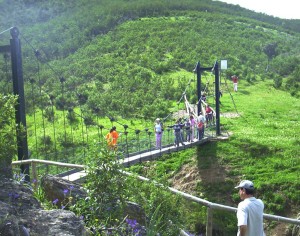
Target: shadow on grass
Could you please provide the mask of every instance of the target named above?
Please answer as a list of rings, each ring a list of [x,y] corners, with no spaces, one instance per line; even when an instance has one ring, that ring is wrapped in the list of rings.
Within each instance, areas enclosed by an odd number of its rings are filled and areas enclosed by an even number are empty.
[[[255,158],[261,158],[268,157],[274,154],[276,152],[281,150],[274,149],[271,149],[269,146],[260,144],[261,143],[254,142],[249,139],[241,139],[239,145],[243,152],[247,154],[248,154],[248,156]]]
[[[250,92],[248,91],[243,90],[239,90],[238,93],[240,93],[244,95],[250,95]]]
[[[197,192],[202,195],[211,202],[227,205],[233,205],[232,194],[234,190],[235,181],[228,178],[228,171],[225,165],[220,164],[217,154],[218,146],[218,142],[212,141],[205,144],[205,146],[197,146],[197,163],[200,179],[201,177],[201,182],[197,184]],[[222,211],[215,210],[213,214],[213,231],[216,233],[212,235],[232,235],[236,234],[236,219],[234,214]]]

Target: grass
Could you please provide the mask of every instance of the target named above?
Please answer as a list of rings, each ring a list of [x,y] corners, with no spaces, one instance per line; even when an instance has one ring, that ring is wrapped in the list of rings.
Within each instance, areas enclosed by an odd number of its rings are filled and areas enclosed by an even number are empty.
[[[227,141],[210,142],[201,146],[164,156],[154,162],[149,162],[131,167],[130,170],[146,177],[161,180],[165,183],[179,173],[183,165],[190,165],[198,168],[202,181],[197,183],[195,191],[200,196],[210,201],[228,205],[236,206],[239,201],[239,197],[233,187],[242,179],[251,179],[257,187],[257,196],[265,202],[266,213],[295,217],[300,203],[300,163],[299,158],[300,104],[299,100],[291,96],[287,92],[274,89],[272,81],[258,81],[250,85],[246,81],[240,80],[238,93],[232,93],[231,82],[228,87],[220,86],[223,93],[221,100],[221,113],[230,113],[234,115],[230,118],[221,116],[222,133],[228,132],[232,134]],[[226,177],[213,182],[205,181],[204,170],[215,171],[216,166],[222,168]],[[120,119],[121,124],[127,124],[131,127],[143,129],[147,127],[151,128],[153,123],[136,120],[130,122]],[[97,121],[106,127],[110,127],[112,123],[106,118]],[[79,121],[73,135],[78,138],[82,132]],[[97,130],[89,131],[89,140],[97,139]],[[233,218],[228,217],[232,222],[224,222],[220,225],[227,224],[229,228],[235,229]],[[51,136],[53,128],[47,125],[47,134]],[[62,121],[55,127],[62,132]],[[33,129],[33,119],[28,119],[29,126]],[[209,97],[209,103],[213,105],[213,97]],[[197,213],[191,213],[190,217],[196,217]],[[200,220],[191,218],[189,222]],[[116,124],[121,131],[122,126]],[[62,116],[58,111],[56,116]],[[34,140],[29,139],[32,145]]]
[[[257,187],[257,195],[265,202],[266,212],[272,214],[291,215],[295,214],[300,203],[300,161],[299,157],[300,105],[299,99],[294,98],[286,92],[274,89],[272,81],[260,81],[250,84],[242,80],[239,84],[238,92],[232,93],[230,83],[228,88],[222,88],[223,94],[221,101],[221,113],[231,112],[240,114],[240,117],[227,118],[221,117],[222,132],[232,132],[229,141],[211,142],[203,146],[168,156],[149,167],[153,171],[147,172],[148,177],[158,179],[163,177],[164,173],[170,173],[170,168],[174,176],[179,171],[178,167],[182,162],[182,156],[186,158],[185,163],[190,162],[196,157],[199,170],[209,168],[216,162],[227,170],[225,180],[231,186],[220,184],[219,182],[207,184],[203,182],[199,188],[207,200],[214,199],[220,203],[228,202],[228,194],[234,206],[239,200],[235,194],[233,186],[242,179],[251,179]],[[146,174],[140,169],[140,174]],[[289,213],[285,209],[290,209]],[[285,208],[286,204],[290,207]]]

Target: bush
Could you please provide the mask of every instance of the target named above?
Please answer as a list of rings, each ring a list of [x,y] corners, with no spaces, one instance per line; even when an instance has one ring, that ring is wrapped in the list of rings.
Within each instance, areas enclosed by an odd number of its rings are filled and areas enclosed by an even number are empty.
[[[274,81],[274,87],[278,89],[279,88],[282,86],[282,78],[278,76],[277,76],[273,79]]]
[[[0,136],[0,175],[11,177],[12,175],[11,168],[11,164],[13,157],[17,152],[16,142],[15,137],[15,127],[14,120],[15,112],[14,107],[16,103],[16,97],[11,95],[6,96],[0,93],[0,131],[1,129]]]
[[[71,207],[76,214],[83,217],[88,227],[96,234],[107,235],[113,233],[113,235],[134,235],[133,232],[142,235],[157,235],[158,232],[161,235],[178,235],[180,226],[183,218],[180,208],[180,198],[174,195],[161,186],[159,188],[155,183],[141,182],[134,176],[129,177],[123,173],[123,166],[118,160],[117,153],[105,148],[101,149],[95,144],[90,150],[86,163],[87,169],[87,174],[84,186],[86,188],[88,196],[86,199],[80,199],[75,205]],[[132,219],[127,214],[126,208],[128,205],[128,201],[134,202],[138,204],[144,213],[145,217],[138,219]]]

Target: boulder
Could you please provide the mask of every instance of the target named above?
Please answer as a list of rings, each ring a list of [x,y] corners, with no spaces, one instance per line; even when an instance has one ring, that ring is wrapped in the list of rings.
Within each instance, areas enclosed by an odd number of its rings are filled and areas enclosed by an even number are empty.
[[[86,193],[81,185],[75,183],[67,180],[65,180],[62,178],[50,175],[46,175],[42,177],[41,182],[41,186],[45,194],[45,198],[49,201],[54,202],[52,201],[56,201],[56,203],[59,208],[64,207],[70,204],[74,204],[76,200],[77,199],[86,197]]]
[[[32,187],[26,184],[17,182],[11,179],[5,178],[0,179],[0,235],[7,236],[82,236],[89,235],[84,226],[84,222],[72,212],[59,209],[47,211],[42,208],[40,202],[33,196]]]
[[[87,197],[87,194],[82,185],[74,183],[74,182],[66,180],[60,177],[49,175],[45,175],[41,181],[41,185],[44,191],[46,199],[49,201],[53,201],[57,199],[56,203],[59,208],[64,207],[69,205],[69,200],[70,198],[72,202],[70,204],[74,204],[77,199],[83,198],[83,199]],[[129,219],[133,219],[137,220],[140,224],[145,225],[146,217],[145,213],[141,206],[133,202],[127,201],[123,217],[127,217]]]

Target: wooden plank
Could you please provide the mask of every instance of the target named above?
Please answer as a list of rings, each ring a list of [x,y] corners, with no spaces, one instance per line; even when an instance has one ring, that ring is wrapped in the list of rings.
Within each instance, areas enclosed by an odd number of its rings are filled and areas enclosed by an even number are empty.
[[[62,177],[62,179],[67,180],[72,182],[79,181],[79,180],[84,178],[87,174],[85,170],[80,170],[82,171],[76,172],[75,173]]]

